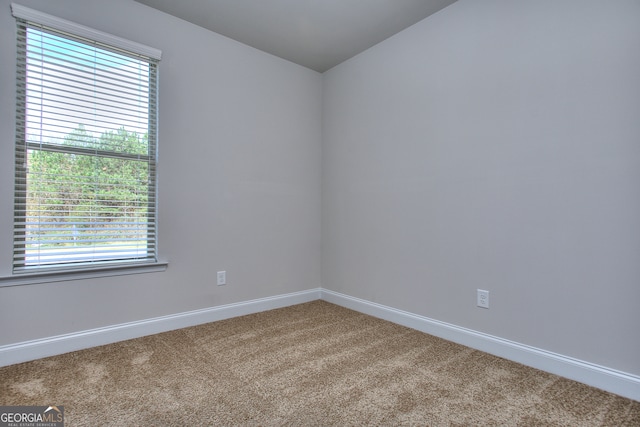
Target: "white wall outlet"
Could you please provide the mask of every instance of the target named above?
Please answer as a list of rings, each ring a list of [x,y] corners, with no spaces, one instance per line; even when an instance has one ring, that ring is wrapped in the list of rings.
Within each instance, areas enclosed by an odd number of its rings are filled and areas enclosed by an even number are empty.
[[[488,309],[489,307],[489,291],[485,290],[477,289],[477,306],[479,307]]]
[[[217,285],[219,286],[226,285],[226,271],[218,271],[217,274]]]

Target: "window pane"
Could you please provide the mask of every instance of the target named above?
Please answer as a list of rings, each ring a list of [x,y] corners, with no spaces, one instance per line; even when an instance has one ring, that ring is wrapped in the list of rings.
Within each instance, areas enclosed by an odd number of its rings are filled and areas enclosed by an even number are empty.
[[[88,148],[119,151],[118,145],[103,145],[104,141],[97,137],[104,132],[122,127],[139,134],[148,133],[150,92],[149,83],[150,63],[33,29],[27,29],[26,67],[26,137],[28,142],[81,146]],[[94,137],[75,139],[68,137],[82,124],[86,134]]]
[[[27,193],[26,206],[26,248],[25,265],[83,260],[88,257],[95,260],[147,257],[149,185],[147,163],[135,160],[97,157],[46,151],[32,150],[28,155]]]

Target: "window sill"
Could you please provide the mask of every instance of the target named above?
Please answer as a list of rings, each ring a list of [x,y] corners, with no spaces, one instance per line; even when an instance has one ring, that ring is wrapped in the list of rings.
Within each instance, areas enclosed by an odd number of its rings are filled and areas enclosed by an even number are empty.
[[[0,277],[0,287],[6,287],[55,282],[96,278],[146,273],[161,272],[166,270],[169,262],[155,262],[148,263],[117,265],[106,266],[91,268],[86,268],[75,270],[66,269],[68,270],[47,271],[15,274],[11,276]]]

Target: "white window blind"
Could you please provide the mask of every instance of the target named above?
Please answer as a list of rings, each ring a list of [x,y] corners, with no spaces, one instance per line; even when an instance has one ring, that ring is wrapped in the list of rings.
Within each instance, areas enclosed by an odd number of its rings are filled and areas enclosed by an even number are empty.
[[[89,268],[106,265],[156,262],[156,190],[157,66],[160,52],[16,5],[11,6],[17,21],[17,116],[15,162],[14,239],[13,269],[14,273],[61,269]]]

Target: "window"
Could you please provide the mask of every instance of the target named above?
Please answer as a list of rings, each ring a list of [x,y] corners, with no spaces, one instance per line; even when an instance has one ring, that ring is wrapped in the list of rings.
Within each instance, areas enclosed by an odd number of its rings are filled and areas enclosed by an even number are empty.
[[[159,51],[13,4],[12,9],[17,21],[17,120],[16,129],[13,273],[90,268],[156,262],[156,165],[157,115],[157,67],[160,56]]]

